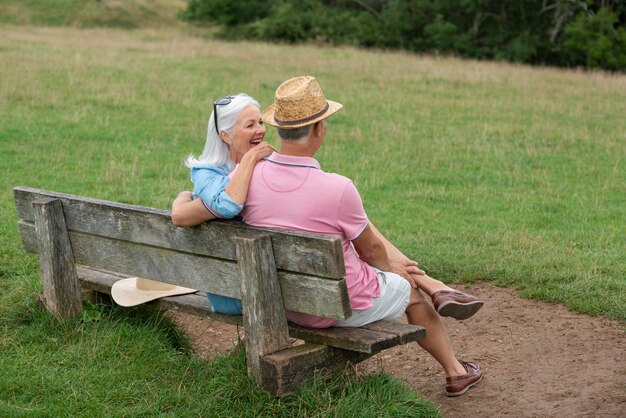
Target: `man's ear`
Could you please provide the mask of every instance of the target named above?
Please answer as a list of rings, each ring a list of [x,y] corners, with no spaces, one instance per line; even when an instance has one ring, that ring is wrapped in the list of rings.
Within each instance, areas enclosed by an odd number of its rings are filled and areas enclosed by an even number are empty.
[[[326,132],[327,127],[326,120],[324,119],[316,123],[317,135],[320,136],[324,136]]]
[[[322,136],[325,128],[324,120],[323,120],[316,122],[313,128],[316,131],[314,132],[316,136]]]

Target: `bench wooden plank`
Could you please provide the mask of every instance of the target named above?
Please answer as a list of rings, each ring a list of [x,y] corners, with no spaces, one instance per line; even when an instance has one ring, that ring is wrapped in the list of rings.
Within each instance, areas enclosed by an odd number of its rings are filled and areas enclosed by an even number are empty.
[[[396,335],[399,339],[399,344],[405,344],[418,341],[426,336],[426,330],[422,327],[406,323],[391,321],[377,321],[361,327],[361,328],[373,331],[378,331]]]
[[[230,260],[236,260],[235,244],[232,238],[249,230],[272,231],[272,242],[276,264],[279,269],[337,279],[345,278],[345,268],[340,238],[333,236],[271,228],[257,228],[235,221],[216,220],[191,228],[178,228],[172,224],[169,211],[143,207],[24,187],[17,187],[13,189],[18,216],[25,221],[33,221],[32,201],[41,198],[59,198],[62,202],[67,226],[69,230],[159,247]]]
[[[246,354],[248,374],[256,383],[261,384],[261,369],[260,362],[261,356],[273,353],[290,347],[287,320],[273,255],[270,235],[257,232],[245,236],[236,238],[238,267],[241,283],[242,306],[246,343]]]
[[[385,348],[421,339],[425,336],[424,328],[408,324],[386,321],[380,321],[369,325],[372,325],[372,329],[329,328],[323,329],[313,329],[289,323],[289,336],[313,343],[322,343],[329,346],[369,354],[373,354]],[[168,297],[156,300],[149,303],[159,308],[170,309],[209,319],[238,325],[242,324],[242,316],[219,314],[211,312],[210,304],[204,295],[200,293],[193,294]],[[94,290],[101,293],[110,294],[112,285],[118,280],[127,277],[116,273],[108,272],[79,266],[77,270],[82,287]]]
[[[382,331],[376,331],[363,328],[332,328],[317,329],[315,333],[311,333],[309,328],[293,324],[290,324],[290,335],[315,344],[319,344],[335,346],[349,350],[365,353],[372,354],[397,345],[400,343],[400,336]]]
[[[241,299],[241,291],[236,263],[162,248],[122,241],[70,231],[70,237],[76,263],[95,268],[118,272],[130,276],[138,276],[231,297]],[[345,279],[337,280],[282,271],[278,271],[279,280],[284,297],[285,309],[338,319],[347,318],[351,312]],[[25,249],[30,252],[37,251],[37,243],[34,225],[20,220],[19,225]],[[203,278],[202,273],[220,277],[220,280],[207,280]]]
[[[49,199],[42,199],[33,202],[37,238],[40,245],[40,266],[42,278],[43,297],[46,308],[62,319],[74,317],[79,314],[82,308],[81,295],[73,255],[60,201]]]

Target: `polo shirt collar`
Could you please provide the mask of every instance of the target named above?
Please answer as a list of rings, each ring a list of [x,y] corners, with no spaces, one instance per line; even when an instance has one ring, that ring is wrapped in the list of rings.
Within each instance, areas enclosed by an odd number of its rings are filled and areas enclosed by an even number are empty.
[[[318,161],[311,157],[292,156],[288,155],[280,154],[274,151],[266,160],[270,162],[285,165],[306,167],[311,168],[320,169],[320,165]]]

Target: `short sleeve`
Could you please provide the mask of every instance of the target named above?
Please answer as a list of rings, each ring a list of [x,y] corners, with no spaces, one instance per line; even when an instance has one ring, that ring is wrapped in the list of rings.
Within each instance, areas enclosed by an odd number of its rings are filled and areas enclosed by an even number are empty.
[[[229,179],[225,172],[222,173],[213,168],[193,168],[191,174],[192,181],[194,185],[194,197],[201,198],[205,206],[211,213],[217,217],[230,219],[236,217],[242,210],[244,206],[234,202],[225,190],[228,183]]]
[[[357,238],[367,226],[369,222],[366,214],[359,194],[356,188],[352,182],[348,182],[345,188],[338,207],[337,220],[338,218],[338,226],[344,233],[347,239],[351,241]]]

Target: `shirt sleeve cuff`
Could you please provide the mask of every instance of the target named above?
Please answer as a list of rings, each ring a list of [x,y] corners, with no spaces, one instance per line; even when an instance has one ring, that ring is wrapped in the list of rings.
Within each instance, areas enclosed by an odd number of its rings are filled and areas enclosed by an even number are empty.
[[[224,216],[223,216],[216,211],[211,208],[203,199],[202,202],[204,206],[211,214],[217,218],[224,218]]]
[[[237,216],[242,210],[244,206],[242,204],[238,204],[233,201],[228,194],[224,191],[215,199],[209,204],[205,204],[205,207],[214,215],[219,218],[231,219]]]
[[[363,232],[367,227],[369,225],[369,221],[367,221],[363,227],[359,230],[358,231],[353,237],[347,239],[350,241],[352,241],[358,238]]]

